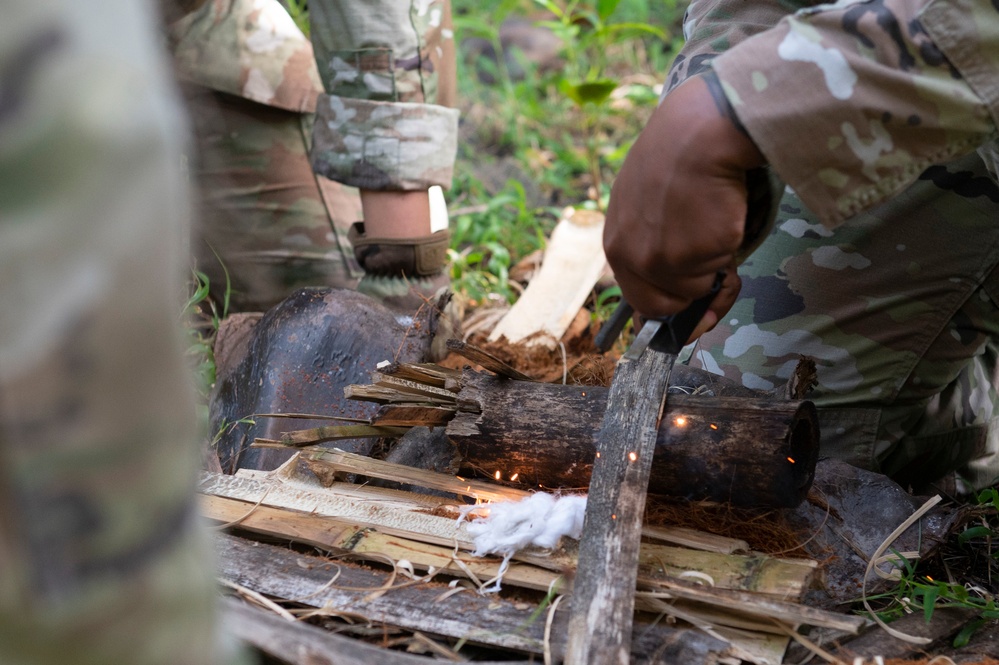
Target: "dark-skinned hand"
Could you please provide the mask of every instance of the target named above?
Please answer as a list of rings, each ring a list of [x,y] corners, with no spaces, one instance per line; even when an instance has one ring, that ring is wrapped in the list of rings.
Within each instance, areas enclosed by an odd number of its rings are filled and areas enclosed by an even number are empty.
[[[721,288],[691,339],[711,328],[733,306],[741,284],[736,272],[735,255],[743,240],[747,206],[746,172],[765,163],[764,157],[740,127],[717,86],[709,86],[702,78],[694,77],[670,92],[654,113],[630,151],[613,186],[604,231],[604,249],[624,298],[646,319],[680,312],[695,299],[709,293],[718,271],[727,272]]]

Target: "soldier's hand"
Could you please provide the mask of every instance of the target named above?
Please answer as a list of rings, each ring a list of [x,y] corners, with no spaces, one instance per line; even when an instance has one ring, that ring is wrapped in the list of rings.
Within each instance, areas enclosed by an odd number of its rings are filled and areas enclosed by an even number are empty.
[[[703,79],[694,77],[671,92],[661,103],[629,153],[612,189],[604,235],[605,252],[626,300],[641,314],[651,318],[679,312],[695,299],[709,292],[718,270],[727,270],[728,276],[696,333],[709,329],[732,305],[741,285],[735,273],[735,255],[742,242],[747,209],[746,171],[764,164],[764,158],[753,143],[724,112],[728,106],[723,97],[717,100]]]

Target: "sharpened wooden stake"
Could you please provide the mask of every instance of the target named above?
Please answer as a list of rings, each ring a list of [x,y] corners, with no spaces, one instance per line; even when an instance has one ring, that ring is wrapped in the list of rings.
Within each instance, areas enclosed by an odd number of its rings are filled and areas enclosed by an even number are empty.
[[[675,356],[657,352],[644,352],[637,361],[622,360],[617,366],[598,440],[597,452],[590,484],[584,526],[580,542],[577,576],[574,583],[565,662],[577,665],[627,665],[629,661],[640,539],[653,453],[671,371]]]

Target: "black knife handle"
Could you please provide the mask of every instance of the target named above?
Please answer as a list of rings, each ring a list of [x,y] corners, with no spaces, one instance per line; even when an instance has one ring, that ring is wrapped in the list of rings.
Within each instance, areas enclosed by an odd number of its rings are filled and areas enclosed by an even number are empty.
[[[721,287],[726,275],[725,271],[718,271],[710,292],[694,301],[684,310],[676,314],[660,318],[662,325],[658,333],[652,339],[648,345],[651,349],[676,355],[681,350],[710,306]]]
[[[594,344],[601,353],[605,353],[609,351],[622,332],[629,319],[633,317],[634,309],[626,301],[622,299],[617,306],[609,318],[603,323],[594,339]]]

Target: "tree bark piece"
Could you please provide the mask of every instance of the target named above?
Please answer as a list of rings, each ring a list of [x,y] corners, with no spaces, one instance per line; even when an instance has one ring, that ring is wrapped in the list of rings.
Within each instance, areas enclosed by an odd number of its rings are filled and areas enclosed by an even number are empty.
[[[526,381],[534,381],[534,379],[514,368],[495,356],[477,347],[457,339],[452,339],[447,341],[447,348],[451,351],[495,374],[511,379]]]
[[[669,378],[676,355],[646,350],[637,360],[623,359],[618,363],[598,438],[596,458],[593,465],[572,599],[566,659],[572,663],[598,665],[617,663],[628,665],[635,600],[634,593],[638,570],[640,535],[659,422],[663,415]]]
[[[744,506],[795,507],[804,499],[813,479],[818,453],[819,435],[816,411],[811,402],[755,397],[716,397],[670,394],[656,441],[649,491],[660,494],[733,503]],[[607,403],[607,388],[508,381],[466,371],[457,398],[458,412],[445,431],[468,465],[510,478],[514,473],[528,486],[547,488],[587,487],[596,453],[595,436]]]

